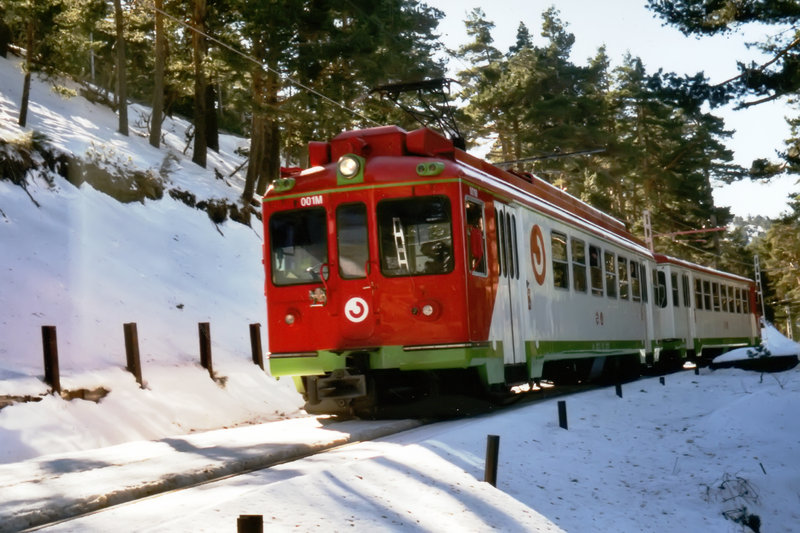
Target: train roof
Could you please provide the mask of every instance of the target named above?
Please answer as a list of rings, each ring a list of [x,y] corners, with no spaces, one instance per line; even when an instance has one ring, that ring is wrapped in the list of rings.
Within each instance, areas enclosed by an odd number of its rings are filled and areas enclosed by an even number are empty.
[[[336,161],[342,156],[350,153],[369,158],[384,156],[412,156],[433,157],[452,161],[466,177],[483,181],[487,185],[501,189],[510,199],[532,203],[538,208],[570,223],[584,226],[592,232],[618,241],[643,253],[649,253],[643,242],[630,233],[623,222],[589,205],[557,187],[530,173],[520,173],[504,170],[455,147],[452,141],[427,128],[422,128],[408,132],[397,126],[382,126],[343,132],[328,142],[309,142],[309,163],[313,169]]]
[[[735,281],[747,283],[755,283],[751,279],[731,273],[721,271],[708,267],[700,265],[681,259],[654,252],[653,256],[658,264],[671,264],[709,275],[726,278]]]

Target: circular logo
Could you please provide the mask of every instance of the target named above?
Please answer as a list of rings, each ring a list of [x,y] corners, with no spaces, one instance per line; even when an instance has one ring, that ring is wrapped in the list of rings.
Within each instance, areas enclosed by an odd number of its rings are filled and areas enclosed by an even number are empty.
[[[544,285],[546,270],[546,256],[544,240],[541,229],[538,225],[534,225],[531,230],[530,239],[530,248],[533,271],[536,282],[540,285]]]
[[[369,313],[369,308],[367,302],[363,299],[359,297],[353,297],[345,303],[344,312],[346,317],[350,322],[359,323],[365,320]]]

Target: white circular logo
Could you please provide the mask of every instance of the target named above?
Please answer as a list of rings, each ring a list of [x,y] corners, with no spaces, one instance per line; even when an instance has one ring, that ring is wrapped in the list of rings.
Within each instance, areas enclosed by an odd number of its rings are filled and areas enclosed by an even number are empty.
[[[352,322],[359,323],[365,320],[369,313],[369,308],[367,302],[363,299],[359,297],[353,297],[345,303],[344,311],[346,318]]]

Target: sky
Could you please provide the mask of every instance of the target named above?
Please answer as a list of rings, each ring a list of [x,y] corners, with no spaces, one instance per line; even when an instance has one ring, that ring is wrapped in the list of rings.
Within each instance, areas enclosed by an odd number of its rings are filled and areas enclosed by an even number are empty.
[[[774,35],[779,29],[753,26],[728,36],[698,38],[685,36],[675,28],[664,26],[654,13],[646,9],[644,0],[561,0],[555,4],[568,28],[576,37],[571,60],[583,65],[604,44],[613,65],[619,65],[627,52],[641,58],[650,73],[661,68],[668,72],[692,74],[703,71],[713,84],[737,75],[736,60],[760,60],[759,51],[745,47],[745,42],[760,41],[764,35]],[[446,15],[439,27],[443,42],[451,49],[468,42],[463,22],[474,7],[481,7],[495,26],[493,34],[496,47],[504,52],[513,44],[520,21],[524,22],[535,39],[539,38],[541,15],[553,2],[517,0],[497,0],[488,3],[471,0],[428,0],[427,4],[442,10]],[[790,130],[783,117],[794,114],[783,103],[775,102],[737,111],[726,108],[714,112],[726,119],[726,127],[737,131],[728,144],[734,150],[736,162],[746,167],[756,158],[776,159],[775,153],[782,148]],[[766,184],[744,182],[716,188],[714,195],[718,206],[731,206],[734,216],[762,215],[775,218],[787,210],[786,201],[790,193],[800,191],[795,177],[783,177]],[[453,59],[450,67],[458,71],[458,61]]]
[[[587,531],[664,531],[677,523],[691,531],[727,532],[741,530],[722,513],[747,507],[771,531],[791,531],[800,520],[796,506],[800,487],[799,439],[800,369],[767,376],[733,369],[667,376],[664,386],[655,377],[623,387],[623,399],[607,388],[568,398],[569,431],[558,428],[555,399],[492,416],[450,421],[373,442],[351,425],[333,426],[329,420],[306,417],[291,380],[275,380],[250,361],[249,323],[265,323],[260,225],[254,219],[252,228],[229,221],[216,225],[202,212],[171,198],[123,205],[85,184],[78,188],[61,178],[29,177],[25,188],[0,180],[0,395],[33,396],[41,401],[15,403],[0,410],[0,531],[16,531],[43,517],[95,510],[95,504],[150,492],[151,487],[174,489],[212,472],[223,473],[253,465],[254,457],[269,454],[284,458],[289,444],[341,443],[346,436],[364,442],[300,461],[116,507],[49,527],[47,531],[228,531],[240,514],[263,514],[268,531]],[[152,170],[169,168],[167,185],[192,192],[199,199],[239,197],[243,182],[231,173],[240,161],[235,149],[243,140],[222,136],[220,156],[210,154],[209,166],[219,168],[225,180],[196,166],[182,152],[188,122],[176,118],[165,121],[165,152],[149,147],[139,106],[131,106],[131,136],[117,134],[115,114],[82,98],[63,99],[34,77],[28,127],[45,134],[53,145],[73,155],[102,150],[106,162]],[[62,388],[73,391],[103,387],[110,392],[98,402],[50,395],[42,381],[41,325],[56,324]],[[13,139],[24,133],[16,124],[22,76],[19,62],[0,58],[0,138]],[[125,369],[122,323],[137,322],[144,388]],[[501,436],[497,490],[483,481],[486,435]],[[199,365],[197,327],[199,321],[210,321],[215,380]],[[775,353],[798,353],[800,346],[771,335],[766,338]]]

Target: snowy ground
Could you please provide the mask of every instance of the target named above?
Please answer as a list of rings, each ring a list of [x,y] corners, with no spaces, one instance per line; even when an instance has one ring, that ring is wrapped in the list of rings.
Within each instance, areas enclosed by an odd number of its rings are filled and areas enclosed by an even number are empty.
[[[666,387],[654,380],[627,386],[622,400],[606,389],[569,399],[570,431],[558,429],[551,401],[490,417],[452,422],[237,479],[220,489],[193,488],[184,501],[161,504],[134,519],[125,515],[134,505],[86,518],[75,530],[231,530],[239,513],[262,514],[275,530],[358,529],[411,530],[531,530],[556,526],[569,531],[662,531],[668,529],[742,531],[721,513],[745,508],[760,516],[766,531],[796,530],[800,500],[799,431],[795,420],[800,404],[798,370],[763,377],[735,369],[667,377]],[[35,179],[27,188],[40,207],[19,187],[0,180],[0,395],[44,395],[40,326],[57,325],[63,389],[106,387],[111,392],[99,403],[48,396],[39,402],[12,405],[0,410],[0,464],[25,470],[30,461],[55,458],[47,475],[58,478],[76,454],[124,443],[143,449],[149,442],[205,430],[267,422],[301,414],[301,400],[287,380],[277,382],[250,362],[248,324],[265,320],[260,229],[227,221],[218,228],[201,212],[171,199],[123,205],[85,185],[78,189],[57,177],[54,187]],[[46,134],[54,145],[73,154],[102,151],[110,159],[144,169],[161,169],[168,160],[170,183],[203,198],[237,198],[242,181],[231,173],[241,161],[233,152],[240,140],[225,138],[220,156],[211,156],[208,171],[197,168],[183,154],[185,121],[169,121],[168,152],[154,150],[136,128],[128,139],[115,133],[116,119],[111,113],[80,98],[62,99],[37,80],[33,85],[28,127]],[[0,136],[7,139],[24,133],[16,125],[22,76],[17,62],[0,58]],[[141,389],[124,369],[122,323],[137,321],[146,389]],[[488,433],[501,435],[499,492],[481,482],[485,439]],[[199,366],[197,322],[210,321],[216,382]],[[60,494],[40,498],[43,509]],[[217,167],[227,180],[216,179],[210,167]],[[11,489],[3,488],[3,500],[9,501]]]
[[[666,376],[664,386],[654,377],[623,386],[623,398],[617,398],[613,387],[567,397],[569,431],[558,427],[556,399],[510,409],[502,413],[432,425],[225,480],[124,505],[45,529],[76,532],[135,531],[232,531],[240,514],[262,515],[266,531],[559,531],[659,532],[664,531],[749,532],[735,519],[759,520],[763,532],[793,532],[800,520],[800,431],[795,418],[800,406],[800,370],[764,375],[735,369],[703,370],[697,377],[692,371]],[[7,501],[0,505],[0,525],[15,509],[39,505],[40,512],[90,490],[111,495],[149,479],[168,479],[177,464],[186,473],[204,471],[219,463],[237,464],[279,449],[282,442],[342,438],[342,430],[358,436],[358,426],[326,427],[309,418],[149,442],[133,443],[95,452],[48,456],[0,468],[0,487]],[[483,482],[486,435],[501,436],[497,489]]]

